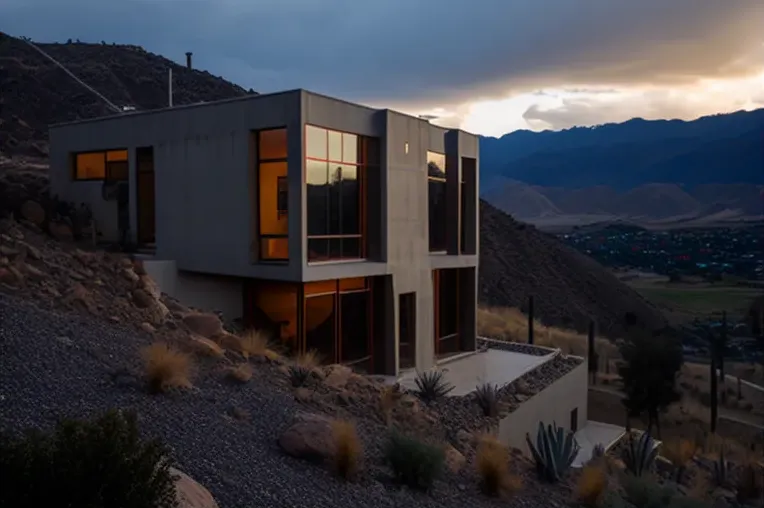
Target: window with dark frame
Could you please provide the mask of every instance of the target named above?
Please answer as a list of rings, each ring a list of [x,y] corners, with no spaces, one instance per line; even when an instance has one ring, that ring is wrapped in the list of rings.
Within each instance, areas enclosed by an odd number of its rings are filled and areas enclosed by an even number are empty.
[[[376,170],[379,163],[378,139],[326,129],[311,125],[305,125],[305,160],[306,174],[308,262],[350,259],[363,259],[366,254],[366,198],[369,171]]]
[[[446,188],[446,172],[445,155],[435,152],[427,151],[428,206],[429,240],[429,248],[430,252],[445,252],[447,249],[447,219],[446,215],[447,211],[446,202],[447,195]]]
[[[443,356],[459,352],[461,347],[458,330],[459,326],[459,269],[442,269],[434,270],[432,276],[433,284],[434,339],[436,356]]]
[[[72,176],[74,180],[80,181],[95,180],[124,181],[128,179],[129,172],[128,159],[128,149],[109,149],[109,150],[86,152],[72,153],[73,169]]]
[[[287,132],[286,128],[275,128],[255,132],[257,151],[257,169],[258,209],[257,217],[259,244],[259,260],[269,262],[284,262],[289,260],[288,239],[288,189]]]

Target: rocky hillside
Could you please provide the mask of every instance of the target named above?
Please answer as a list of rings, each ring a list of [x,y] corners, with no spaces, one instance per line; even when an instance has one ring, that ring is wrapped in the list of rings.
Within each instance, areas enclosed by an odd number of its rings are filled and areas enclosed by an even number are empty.
[[[651,304],[592,259],[564,245],[552,236],[539,231],[532,226],[514,220],[508,215],[485,202],[481,202],[480,217],[481,224],[480,265],[480,298],[483,304],[526,308],[528,295],[534,295],[535,314],[545,322],[581,331],[586,330],[590,318],[595,320],[602,334],[613,336],[620,334],[624,314],[628,311],[633,312],[652,328],[663,327],[663,317]]]
[[[8,155],[47,156],[47,128],[49,124],[113,114],[108,105],[69,76],[61,69],[25,42],[0,32],[0,111],[0,151]],[[75,75],[119,107],[133,107],[139,110],[167,107],[168,96],[167,91],[168,68],[173,68],[173,102],[177,105],[230,98],[247,94],[246,90],[205,71],[190,70],[166,58],[146,51],[138,46],[70,42],[35,45],[61,63]]]
[[[618,335],[620,318],[627,311],[635,312],[647,323],[659,325],[661,320],[659,313],[595,262],[564,247],[553,239],[521,224],[481,201],[481,249],[480,298],[485,305],[522,306],[529,292],[537,296],[536,313],[540,319],[551,325],[583,326],[593,317],[604,331]],[[14,91],[12,96],[2,95],[0,114],[0,155],[0,212],[18,211],[26,199],[36,200],[49,210],[56,205],[43,198],[48,189],[43,164],[33,168],[27,161],[19,162],[21,156],[42,158],[47,153],[46,124],[107,114],[106,105],[23,41],[0,34],[0,89]],[[202,71],[189,70],[135,46],[100,44],[41,44],[40,47],[67,66],[75,74],[119,105],[132,105],[139,109],[161,108],[166,102],[166,74],[168,66],[173,66],[176,81],[175,102],[179,104],[221,99],[249,93],[242,88]]]

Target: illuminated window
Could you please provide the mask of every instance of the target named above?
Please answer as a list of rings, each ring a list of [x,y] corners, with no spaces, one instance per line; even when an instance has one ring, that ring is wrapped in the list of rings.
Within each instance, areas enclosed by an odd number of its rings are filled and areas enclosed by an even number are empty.
[[[377,139],[325,129],[308,124],[305,131],[307,210],[308,261],[318,261],[365,258],[365,226],[366,202],[369,171],[376,170],[379,163],[379,148]]]
[[[74,155],[74,180],[127,180],[128,176],[128,150],[124,149],[112,150],[82,153],[78,153]]]
[[[288,242],[288,223],[287,132],[284,128],[259,131],[257,135],[258,159],[258,213],[260,256],[260,260],[279,261],[284,261],[289,259]]]
[[[439,153],[427,151],[427,161],[429,233],[429,250],[432,252],[441,252],[447,250],[447,219],[446,215],[447,211],[446,204],[446,172],[445,155]]]

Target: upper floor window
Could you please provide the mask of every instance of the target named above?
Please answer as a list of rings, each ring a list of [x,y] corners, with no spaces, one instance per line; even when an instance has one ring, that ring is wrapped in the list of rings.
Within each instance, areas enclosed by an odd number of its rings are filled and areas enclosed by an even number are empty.
[[[305,132],[305,161],[306,173],[308,261],[317,261],[364,258],[366,254],[366,201],[369,178],[368,172],[377,170],[379,162],[379,144],[377,139],[307,125]]]
[[[73,155],[73,179],[78,180],[128,180],[128,149],[112,150],[77,153]]]
[[[287,132],[285,128],[264,130],[257,132],[257,154],[258,214],[260,259],[272,261],[287,261],[289,256],[288,245],[288,225]]]
[[[427,161],[429,233],[429,250],[432,252],[443,252],[447,250],[446,183],[446,172],[445,155],[435,152],[427,151]]]

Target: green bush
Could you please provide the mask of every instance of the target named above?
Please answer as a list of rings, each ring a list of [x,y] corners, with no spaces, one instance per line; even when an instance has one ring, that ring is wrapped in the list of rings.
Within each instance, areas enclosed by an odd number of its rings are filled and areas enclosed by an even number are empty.
[[[137,428],[135,415],[111,411],[93,421],[64,420],[51,432],[30,431],[23,437],[0,436],[0,476],[2,483],[0,490],[0,506],[19,508],[51,507],[55,506],[85,508],[169,508],[177,506],[174,484],[166,449],[159,441],[142,441]]]
[[[428,490],[441,473],[445,462],[445,454],[442,448],[422,442],[412,437],[406,436],[394,430],[390,435],[385,454],[386,460],[392,469],[397,481],[415,489]]]

